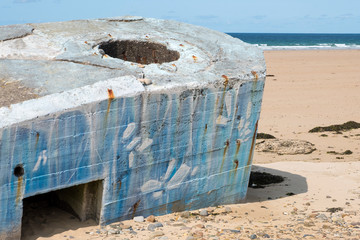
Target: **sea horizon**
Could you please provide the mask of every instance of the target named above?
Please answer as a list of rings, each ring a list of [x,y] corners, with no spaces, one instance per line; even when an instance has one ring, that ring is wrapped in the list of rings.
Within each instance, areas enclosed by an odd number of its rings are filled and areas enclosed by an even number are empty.
[[[233,37],[238,38],[245,42],[256,45],[264,50],[295,50],[318,49],[360,49],[360,33],[229,33],[231,32],[225,33]]]

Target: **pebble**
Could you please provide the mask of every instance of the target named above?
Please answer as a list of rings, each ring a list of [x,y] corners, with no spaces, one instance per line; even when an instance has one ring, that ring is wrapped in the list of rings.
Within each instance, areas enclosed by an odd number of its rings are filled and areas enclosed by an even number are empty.
[[[251,239],[257,239],[257,235],[255,234],[253,234],[248,237]]]
[[[192,236],[189,236],[185,239],[188,240],[195,240],[196,238]]]
[[[137,216],[132,219],[136,222],[144,222],[144,217],[142,216]]]
[[[200,216],[208,216],[208,211],[206,209],[202,209],[200,212]]]
[[[225,207],[225,212],[227,213],[231,213],[232,211],[233,210],[229,207]]]
[[[199,230],[198,230],[194,232],[193,236],[198,238],[202,238],[203,236],[203,232]]]
[[[147,229],[150,231],[154,231],[156,228],[163,227],[163,224],[159,222],[156,223],[150,224],[149,224]]]
[[[150,237],[152,238],[159,237],[165,235],[164,232],[160,231],[156,231],[152,233]]]
[[[191,212],[186,211],[181,213],[180,212],[180,216],[183,218],[189,218],[191,214],[189,213]]]
[[[149,222],[153,222],[152,223],[156,221],[155,216],[153,215],[149,215],[151,216],[148,216],[146,220]]]

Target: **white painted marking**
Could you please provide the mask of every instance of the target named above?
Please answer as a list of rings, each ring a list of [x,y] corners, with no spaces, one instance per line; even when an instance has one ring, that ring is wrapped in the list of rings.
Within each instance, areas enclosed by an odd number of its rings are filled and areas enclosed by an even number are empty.
[[[134,164],[134,153],[132,152],[130,152],[129,157],[129,168],[132,168]]]
[[[167,181],[169,179],[170,175],[174,169],[176,161],[177,160],[174,159],[170,160],[167,170],[166,175],[165,173],[164,181]]]
[[[142,185],[141,190],[143,193],[148,192],[156,191],[156,190],[160,189],[162,184],[160,184],[162,183],[156,180],[150,180],[143,184],[143,187]]]
[[[133,121],[132,123],[129,123],[123,134],[122,140],[123,139],[124,140],[128,140],[133,134],[136,127],[136,125]]]
[[[198,173],[199,167],[197,166],[192,170],[191,175],[192,177],[196,175]]]
[[[217,125],[220,126],[226,126],[227,124],[230,120],[227,118],[221,115],[219,115],[216,121]]]
[[[144,140],[143,138],[142,144],[136,149],[140,152],[143,152],[145,150],[149,147],[150,147],[153,141],[153,140],[149,138],[145,138]]]
[[[141,139],[141,137],[135,137],[128,145],[126,148],[127,151],[131,151],[132,150],[140,143]]]
[[[167,189],[169,190],[177,188],[181,186],[181,185],[187,177],[189,175],[190,171],[190,167],[185,164],[182,164],[181,166],[174,175],[169,181],[167,185]]]
[[[40,166],[41,162],[42,162],[43,167],[45,165],[47,161],[47,158],[46,154],[47,150],[43,150],[39,155],[38,159],[34,167],[33,172],[38,170]]]
[[[229,92],[227,92],[225,96],[225,103],[227,112],[227,116],[230,117],[232,112],[232,94]]]

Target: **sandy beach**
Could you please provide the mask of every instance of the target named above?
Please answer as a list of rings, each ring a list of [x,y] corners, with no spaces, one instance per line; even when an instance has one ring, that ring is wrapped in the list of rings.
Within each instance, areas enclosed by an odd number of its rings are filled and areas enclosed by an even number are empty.
[[[297,50],[295,51],[266,51],[267,77],[258,132],[270,134],[282,141],[289,143],[300,142],[296,147],[297,153],[281,153],[274,151],[261,152],[260,144],[270,143],[274,140],[258,139],[253,161],[253,171],[265,172],[283,177],[285,181],[260,188],[249,188],[247,198],[243,203],[208,208],[189,212],[177,213],[146,219],[129,220],[112,224],[102,228],[93,221],[79,222],[77,218],[58,209],[45,209],[37,213],[37,219],[27,219],[23,233],[23,239],[104,239],[109,240],[134,239],[271,239],[360,239],[360,128],[352,130],[308,133],[314,127],[341,124],[350,121],[360,122],[360,50]],[[312,146],[311,153],[302,153],[302,144],[306,141]]]

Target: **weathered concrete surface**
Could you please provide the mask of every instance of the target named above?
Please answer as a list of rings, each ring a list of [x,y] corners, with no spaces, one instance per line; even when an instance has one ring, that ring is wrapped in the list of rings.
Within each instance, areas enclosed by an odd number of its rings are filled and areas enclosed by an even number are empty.
[[[187,209],[194,209],[211,205],[237,202],[245,197],[251,165],[265,79],[265,65],[262,53],[259,49],[219,32],[178,22],[137,17],[120,17],[116,18],[25,25],[15,26],[20,32],[2,33],[0,45],[0,78],[6,89],[8,84],[15,83],[31,92],[33,99],[15,104],[0,102],[0,239],[15,239],[21,235],[22,199],[43,193],[99,180],[103,181],[103,192],[101,198],[100,223],[104,224],[138,215],[162,214]],[[110,51],[105,47],[116,41],[115,48]],[[143,86],[143,78],[151,80],[152,84]]]

